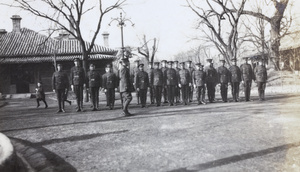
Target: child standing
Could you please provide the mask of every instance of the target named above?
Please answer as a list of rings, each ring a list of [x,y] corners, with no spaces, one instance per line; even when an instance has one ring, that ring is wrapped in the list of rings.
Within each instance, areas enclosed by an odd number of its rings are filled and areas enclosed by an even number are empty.
[[[42,83],[40,82],[37,83],[36,94],[37,108],[40,106],[39,102],[42,101],[44,102],[45,106],[45,108],[48,108],[47,102],[45,100],[45,94],[44,90],[42,86]]]

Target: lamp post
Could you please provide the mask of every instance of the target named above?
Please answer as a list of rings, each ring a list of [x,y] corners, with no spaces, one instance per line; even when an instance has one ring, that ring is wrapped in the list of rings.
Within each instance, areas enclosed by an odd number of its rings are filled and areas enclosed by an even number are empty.
[[[134,26],[134,24],[130,19],[126,19],[126,18],[122,16],[122,12],[121,11],[120,16],[119,18],[112,18],[111,22],[108,24],[110,26],[113,21],[117,21],[118,22],[118,26],[122,27],[121,28],[121,44],[122,48],[121,46],[122,52],[122,59],[124,59],[124,44],[123,31],[123,27],[126,26],[125,23],[127,21],[131,22],[132,26]]]

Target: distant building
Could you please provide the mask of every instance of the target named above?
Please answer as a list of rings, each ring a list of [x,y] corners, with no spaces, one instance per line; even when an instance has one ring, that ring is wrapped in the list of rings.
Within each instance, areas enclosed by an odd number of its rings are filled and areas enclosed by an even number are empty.
[[[55,39],[48,37],[26,28],[21,28],[21,17],[17,15],[12,16],[13,26],[13,31],[8,33],[4,30],[0,28],[0,92],[4,94],[23,93],[28,93],[33,92],[36,86],[36,82],[42,81],[46,91],[52,91],[51,78],[54,71],[54,60],[58,63],[62,63],[67,73],[73,65],[73,59],[77,57],[82,59],[82,49],[79,41],[72,39],[67,39],[69,38],[68,34],[60,34],[60,36]],[[102,46],[94,45],[87,61],[95,63],[97,69],[104,73],[105,64],[110,63],[116,59],[117,50]],[[89,42],[85,42],[86,46],[90,44]]]

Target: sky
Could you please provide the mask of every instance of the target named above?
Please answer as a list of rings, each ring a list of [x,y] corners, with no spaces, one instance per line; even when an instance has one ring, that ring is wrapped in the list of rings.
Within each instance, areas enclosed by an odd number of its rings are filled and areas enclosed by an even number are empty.
[[[110,27],[108,24],[113,20],[111,19],[119,17],[120,12],[133,22],[135,26],[131,26],[131,22],[126,22],[126,27],[124,27],[124,46],[139,47],[143,44],[142,41],[143,35],[146,35],[147,40],[149,40],[149,48],[153,43],[153,38],[157,38],[159,40],[159,44],[156,58],[161,59],[167,59],[172,60],[176,54],[186,51],[199,45],[199,41],[191,40],[194,36],[201,33],[195,29],[197,16],[188,8],[186,6],[186,0],[127,0],[126,4],[123,8],[123,10],[115,10],[106,15],[103,20],[101,30],[95,44],[103,45],[103,41],[101,33],[105,32],[109,32],[109,46],[112,48],[117,48],[121,47],[121,30],[116,21],[112,22]],[[0,6],[1,24],[0,29],[6,29],[8,32],[12,30],[12,23],[10,17],[16,14],[22,16],[21,26],[40,32],[48,28],[50,23],[19,9]],[[95,21],[92,14],[87,14],[84,19],[84,37],[89,41],[95,30]],[[10,3],[15,0],[1,0],[1,2]],[[296,0],[294,6],[295,7],[300,7],[300,3]],[[295,18],[294,23],[300,23],[299,19]],[[299,13],[296,8],[294,8],[293,13]],[[90,0],[86,2],[95,3],[95,0]],[[106,0],[106,2],[111,2],[111,0]]]

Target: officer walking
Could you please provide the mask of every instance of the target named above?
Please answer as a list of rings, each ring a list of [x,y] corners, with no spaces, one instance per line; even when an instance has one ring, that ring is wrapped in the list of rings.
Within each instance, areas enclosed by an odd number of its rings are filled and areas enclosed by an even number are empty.
[[[218,67],[217,73],[218,71],[218,77],[220,85],[220,88],[222,100],[223,102],[227,102],[228,100],[227,101],[228,89],[228,84],[230,81],[230,76],[231,76],[230,72],[225,66],[225,60],[223,59],[219,61],[222,63],[222,66]]]
[[[196,65],[195,63],[196,69],[193,73],[192,77],[192,81],[193,85],[196,90],[198,105],[202,104],[206,104],[204,100],[205,98],[205,90],[206,74],[203,70],[203,65],[200,64],[202,63],[197,63]]]
[[[229,69],[229,70],[231,74],[231,81],[232,93],[233,101],[238,102],[239,96],[239,87],[241,80],[241,73],[240,69],[237,65],[237,61],[236,59],[232,59],[233,63],[233,64]]]
[[[176,103],[180,103],[180,99],[181,97],[180,92],[180,88],[181,87],[177,86],[175,88],[176,95],[175,93],[175,99]],[[174,69],[176,70],[177,74],[178,76],[179,74],[180,68],[178,66],[179,62],[178,61],[174,61]]]
[[[99,72],[95,70],[95,66],[94,64],[90,64],[90,70],[87,74],[88,86],[87,86],[89,89],[91,97],[91,99],[93,107],[92,111],[96,111],[98,109],[99,101],[99,89],[101,85],[101,76]]]
[[[139,71],[136,76],[135,79],[135,86],[137,90],[138,90],[140,94],[140,98],[141,106],[142,108],[146,107],[147,93],[147,92],[149,85],[149,78],[148,73],[144,71],[144,64],[140,64],[139,67]]]
[[[103,75],[102,76],[102,88],[103,88],[106,95],[106,100],[110,110],[112,110],[114,108],[115,98],[115,88],[117,88],[118,84],[118,79],[115,73],[112,72],[112,66],[111,64],[107,64],[105,69],[106,73]]]
[[[150,82],[151,78],[153,75],[152,76],[153,70],[153,63],[151,62],[149,62],[149,66],[147,67],[149,67],[148,71],[149,81],[149,87],[150,101],[151,104],[154,104],[155,99],[154,88],[152,83]]]
[[[59,109],[58,109],[57,113],[61,112],[65,112],[64,107],[64,101],[65,91],[68,89],[69,85],[69,81],[68,77],[66,73],[62,71],[62,64],[58,64],[57,67],[57,71],[53,73],[52,79],[52,83],[53,91],[56,93],[58,104]]]
[[[162,93],[164,100],[163,104],[164,103],[168,103],[167,88],[165,85],[162,90]],[[166,60],[162,60],[161,63],[161,70],[163,73],[163,75],[168,68],[166,65],[167,61]],[[165,78],[164,79],[165,81]]]
[[[189,101],[189,88],[192,84],[191,83],[191,77],[190,73],[188,69],[185,69],[185,63],[183,62],[179,63],[181,64],[181,69],[178,74],[179,74],[179,81],[178,85],[180,89],[181,87],[182,96],[182,100],[185,106],[186,105],[187,105]]]
[[[173,61],[169,61],[168,64],[168,68],[164,73],[164,80],[165,84],[164,84],[167,89],[167,94],[168,96],[169,106],[177,105],[176,104],[174,101],[175,90],[175,86],[178,85],[178,77],[175,69],[172,68]]]
[[[242,83],[244,87],[245,99],[245,101],[250,101],[250,94],[252,81],[254,77],[253,74],[252,66],[248,63],[249,59],[249,58],[245,57],[247,58],[243,58],[245,59],[245,63],[241,65],[240,69],[242,74],[241,77],[242,75]]]
[[[122,66],[120,70],[120,80],[119,84],[120,88],[120,91],[122,95],[123,101],[123,115],[127,116],[131,116],[133,114],[129,113],[128,108],[129,105],[132,100],[132,97],[131,92],[135,91],[134,90],[134,88],[130,78],[129,61],[128,59],[122,59]]]
[[[207,59],[207,61],[209,64],[210,65],[206,66],[204,72],[205,70],[206,76],[206,85],[207,89],[208,99],[210,103],[214,102],[215,92],[215,87],[217,79],[218,75],[217,77],[217,72],[215,68],[214,68],[212,63],[212,59]]]
[[[151,74],[152,76],[150,78],[150,84],[153,85],[154,89],[154,92],[156,100],[156,106],[160,106],[161,104],[162,95],[163,81],[164,81],[163,78],[163,73],[159,67],[159,62],[155,62],[154,65],[154,69],[152,73]]]
[[[186,68],[187,68],[190,74],[191,77],[195,69],[191,66],[192,62],[192,60],[191,62],[190,60],[186,62],[187,66]],[[189,87],[188,85],[188,89],[189,95],[188,94],[189,97],[189,102],[192,102],[193,100],[193,87],[191,84]]]
[[[263,64],[263,60],[261,59],[260,58],[259,63],[255,68],[254,70],[255,78],[256,83],[257,81],[258,88],[259,100],[261,101],[265,100],[265,92],[267,77],[267,72],[266,68]]]
[[[71,77],[70,75],[71,81],[71,88],[74,92],[76,96],[77,106],[77,112],[82,111],[83,111],[83,88],[85,85],[85,72],[83,68],[81,67],[80,66],[79,62],[79,58],[75,58],[74,61],[75,66],[71,68]]]

